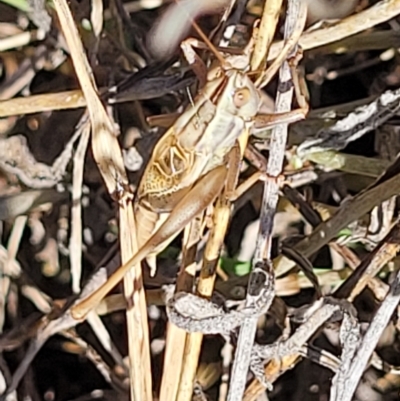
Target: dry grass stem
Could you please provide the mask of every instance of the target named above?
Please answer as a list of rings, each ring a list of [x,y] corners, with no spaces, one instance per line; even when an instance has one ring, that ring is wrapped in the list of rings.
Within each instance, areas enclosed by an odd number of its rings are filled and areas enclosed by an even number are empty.
[[[400,365],[399,348],[400,239],[399,206],[400,170],[399,107],[400,91],[399,44],[400,0],[204,0],[142,1],[138,2],[90,0],[72,1],[4,0],[0,5],[0,399],[86,400],[90,399],[146,401],[247,401],[272,400],[391,401],[398,398]]]

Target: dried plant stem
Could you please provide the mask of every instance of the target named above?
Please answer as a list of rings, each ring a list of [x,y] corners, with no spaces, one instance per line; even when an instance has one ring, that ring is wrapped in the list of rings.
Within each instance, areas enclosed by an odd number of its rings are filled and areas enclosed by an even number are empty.
[[[312,49],[336,42],[363,31],[386,21],[394,17],[399,14],[400,6],[400,0],[384,0],[359,13],[344,19],[328,27],[325,26],[319,29],[304,33],[298,42],[304,51]],[[23,98],[17,98],[6,100],[0,102],[0,117],[23,114],[36,113],[44,111],[66,109],[83,107],[87,104],[85,98],[80,90],[74,90],[51,94],[35,95]],[[281,51],[284,45],[283,41],[272,43],[267,59],[269,61],[275,59]]]
[[[381,336],[400,301],[400,271],[398,271],[390,287],[389,292],[377,311],[363,338],[361,343],[354,357],[347,375],[346,376],[346,384],[341,391],[337,391],[336,386],[332,387],[331,392],[331,401],[351,401],[354,393],[371,356]]]
[[[5,38],[0,39],[0,52],[4,52],[12,49],[21,47],[26,45],[34,41],[42,40],[45,36],[43,31],[39,29],[40,30],[35,30],[21,33]]]
[[[126,313],[127,319],[130,372],[131,401],[152,401],[152,384],[149,341],[149,333],[147,315],[147,308],[141,268],[140,263],[131,268],[124,277],[124,293],[127,304],[127,309]],[[137,228],[131,203],[129,203],[124,207],[120,207],[120,219],[121,259],[123,263],[136,253],[138,246],[135,233]]]
[[[197,288],[197,293],[203,297],[210,298],[213,293],[219,257],[224,241],[229,221],[231,209],[231,203],[228,198],[227,193],[232,193],[236,185],[240,169],[240,161],[247,143],[248,134],[246,131],[240,138],[240,152],[231,152],[236,158],[234,163],[235,167],[230,166],[230,172],[225,191],[220,196],[215,208],[213,216],[213,225],[207,245],[204,254],[203,263]],[[191,333],[187,335],[184,357],[184,367],[179,388],[178,401],[189,401],[192,399],[193,389],[203,337],[203,333]]]
[[[81,290],[80,285],[82,269],[82,207],[81,203],[84,165],[84,160],[90,136],[90,125],[86,124],[84,128],[74,157],[73,174],[72,200],[71,215],[71,231],[69,248],[70,254],[70,266],[72,281],[72,289],[73,293],[78,294]]]
[[[368,284],[369,284],[377,272],[389,262],[395,256],[400,244],[400,224],[398,220],[387,235],[376,247],[373,252],[364,259],[350,277],[335,291],[334,296],[338,298],[346,298],[350,301],[354,299],[362,290]],[[268,381],[272,383],[286,371],[293,368],[301,359],[301,354],[295,353],[282,359],[281,364],[276,360],[273,360],[265,366],[265,374]],[[257,380],[253,380],[246,392],[244,399],[246,401],[254,401],[264,390],[263,386]],[[385,297],[387,292],[387,286],[382,283],[382,288],[379,287],[378,299],[382,299],[381,294],[386,288]]]
[[[275,359],[268,363],[265,369],[266,377],[269,382],[272,383],[283,373],[292,367],[300,360],[301,356],[299,353],[294,355],[287,356],[279,360]],[[242,401],[253,401],[257,400],[260,395],[265,392],[265,388],[262,383],[257,380],[253,380],[246,390]]]
[[[282,6],[283,0],[267,0],[263,10],[263,15],[261,20],[257,39],[251,61],[251,67],[252,71],[260,70],[264,70],[266,61],[265,57],[268,51],[273,39]]]
[[[2,306],[0,309],[0,333],[2,333],[4,324],[6,318],[5,307],[7,303],[7,299],[9,292],[11,282],[12,270],[12,265],[15,263],[17,254],[25,227],[27,222],[28,218],[27,216],[18,216],[15,220],[8,242],[7,247],[7,254],[1,274],[0,285],[0,305]]]
[[[345,298],[352,303],[368,284],[373,291],[378,300],[383,300],[387,293],[388,285],[374,278],[386,264],[395,257],[400,248],[400,221],[398,219],[390,231],[368,256],[362,261],[354,272],[335,292],[336,297]]]
[[[260,231],[258,236],[256,253],[253,263],[253,270],[258,262],[268,261],[270,257],[270,244],[273,222],[273,218],[278,200],[278,193],[279,187],[278,178],[282,170],[283,160],[285,151],[287,135],[287,124],[276,125],[272,131],[270,149],[270,157],[268,161],[267,174],[269,178],[265,184],[263,202],[260,220]],[[256,329],[257,317],[252,316],[245,319],[240,331],[232,371],[228,397],[228,401],[242,401],[246,380],[248,367]],[[302,8],[297,0],[289,2],[287,17],[285,27],[285,38],[290,38],[302,11],[305,15],[304,5]],[[293,86],[284,92],[278,92],[276,106],[276,112],[286,112],[291,110],[291,103],[293,95]],[[281,83],[287,83],[291,81],[290,67],[286,61],[280,69],[279,78]],[[253,301],[251,298],[252,289],[249,287],[246,303],[249,304]]]
[[[86,100],[81,90],[72,90],[70,91],[66,91],[55,93],[35,95],[25,97],[21,97],[0,101],[0,117],[4,117],[8,116],[35,113],[56,110],[70,109],[84,107],[86,106]]]
[[[360,193],[341,207],[331,218],[323,222],[306,238],[295,245],[295,249],[306,257],[310,256],[333,239],[338,232],[352,222],[357,220],[382,202],[398,194],[398,188],[400,184],[400,174],[397,174],[385,181],[380,180],[379,183]],[[275,272],[278,277],[282,276],[294,267],[295,263],[282,255],[279,255],[274,261]]]
[[[352,15],[342,20],[337,23],[327,27],[325,26],[319,29],[304,33],[300,39],[299,44],[304,51],[314,48],[329,44],[364,31],[384,22],[398,15],[400,11],[400,0],[382,0],[371,7],[357,14]],[[273,44],[268,55],[268,61],[275,59],[284,45],[284,40]]]
[[[187,335],[186,331],[168,322],[167,326],[166,347],[164,361],[164,366],[160,392],[160,399],[167,401],[175,401],[179,395],[180,389],[181,378],[185,371],[185,345],[187,341]],[[176,292],[183,291],[190,293],[193,291],[194,278],[196,273],[196,263],[195,258],[196,254],[197,244],[200,239],[200,233],[202,218],[202,217],[193,220],[184,231],[183,250],[183,255],[180,272],[177,277]],[[191,391],[190,397],[193,395]]]
[[[195,379],[203,336],[203,333],[191,333],[186,335],[185,347],[183,357],[183,366],[182,373],[179,384],[179,388],[177,396],[177,401],[190,401],[192,398]],[[207,277],[205,277],[203,264],[198,289],[198,293],[209,298],[211,295],[214,287],[215,273],[215,269],[213,266],[209,266],[211,270]],[[207,245],[205,253],[205,259],[210,247],[209,245],[212,241],[213,235],[211,234],[210,239]],[[214,214],[215,218],[218,214],[217,209]],[[216,265],[216,261],[214,258],[214,262]]]
[[[90,118],[92,133],[92,139],[91,144],[94,158],[110,194],[115,194],[120,186],[124,188],[128,186],[128,181],[119,144],[114,132],[114,126],[99,98],[97,87],[78,32],[70,10],[65,0],[55,0],[54,5],[67,43],[69,48],[75,71],[86,100]],[[131,401],[152,401],[151,367],[150,362],[149,338],[146,303],[140,263],[132,268],[124,277],[124,291],[127,302],[127,317],[130,372]],[[135,220],[129,192],[120,193],[119,211],[121,258],[124,264],[137,250],[138,245],[136,235]],[[97,299],[90,304],[89,311],[98,305]],[[83,319],[89,310],[85,310],[82,314]]]

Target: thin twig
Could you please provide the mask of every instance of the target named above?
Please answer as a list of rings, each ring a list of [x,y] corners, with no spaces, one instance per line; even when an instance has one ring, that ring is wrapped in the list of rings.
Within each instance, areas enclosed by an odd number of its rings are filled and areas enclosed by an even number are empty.
[[[197,288],[197,293],[201,296],[207,298],[211,298],[214,288],[219,257],[224,241],[229,222],[231,210],[231,203],[227,194],[233,192],[237,182],[241,164],[240,161],[247,143],[248,136],[246,131],[240,138],[240,152],[235,150],[231,153],[235,155],[234,166],[230,166],[230,174],[224,191],[219,198],[214,211],[213,220],[213,226],[204,254],[203,263]],[[187,335],[185,350],[184,368],[181,380],[179,395],[177,401],[186,401],[190,400],[193,392],[193,386],[200,354],[203,335],[202,333],[191,333]]]
[[[382,0],[369,8],[357,14],[352,15],[328,27],[324,26],[320,29],[304,33],[300,39],[299,44],[304,51],[332,43],[355,34],[362,32],[397,16],[400,11],[400,0]],[[273,60],[280,52],[284,45],[284,41],[280,41],[272,45],[268,57],[268,61]]]
[[[366,190],[361,192],[352,199],[343,204],[331,218],[321,223],[309,236],[297,243],[294,247],[297,251],[308,257],[325,245],[335,237],[339,231],[347,226],[352,222],[357,220],[375,207],[393,196],[398,195],[398,187],[400,184],[400,174],[388,174],[389,176],[382,177],[372,186]],[[295,263],[282,255],[279,255],[274,261],[275,270],[277,277],[281,277],[295,266]],[[390,166],[388,171],[397,171],[399,159]]]
[[[84,50],[79,34],[68,5],[65,0],[55,0],[54,4],[71,56],[75,71],[86,100],[91,124],[92,134],[91,144],[93,155],[109,193],[119,197],[119,216],[121,255],[122,262],[126,261],[136,252],[138,247],[136,234],[135,221],[131,202],[132,198],[131,194],[126,189],[129,183],[125,169],[120,146],[114,132],[114,125],[107,113],[100,99],[94,77]],[[135,401],[152,401],[151,367],[150,360],[149,337],[146,303],[143,285],[141,266],[137,264],[131,268],[124,278],[124,293],[129,306],[127,310],[128,342],[129,353],[131,398]]]
[[[18,216],[15,221],[13,227],[11,234],[8,241],[7,248],[7,256],[1,269],[0,292],[0,303],[1,307],[0,314],[0,334],[3,330],[3,326],[6,318],[5,307],[9,293],[9,290],[11,282],[11,273],[13,266],[15,263],[17,254],[25,227],[26,228],[27,216]]]
[[[270,46],[272,42],[282,6],[283,0],[270,0],[265,3],[263,11],[263,16],[261,20],[258,35],[257,41],[252,55],[251,62],[251,67],[252,71],[260,70],[264,69],[266,63],[265,56],[268,52]]]
[[[400,271],[398,271],[390,287],[389,292],[377,311],[367,331],[364,336],[362,341],[351,364],[348,375],[346,377],[346,386],[343,386],[343,392],[336,392],[336,386],[332,387],[331,396],[331,401],[351,401],[354,393],[371,356],[381,336],[400,301]]]
[[[88,123],[83,130],[74,158],[72,196],[71,219],[71,231],[69,248],[70,252],[70,265],[72,281],[72,290],[75,294],[79,293],[81,289],[80,285],[82,269],[82,207],[81,203],[83,179],[84,161],[87,148],[90,136],[90,125]]]
[[[257,266],[270,258],[270,243],[274,216],[278,199],[278,191],[279,187],[278,178],[282,170],[283,160],[285,152],[287,133],[287,124],[282,124],[275,127],[272,131],[270,149],[270,157],[267,168],[268,179],[265,184],[262,210],[261,217],[260,232],[257,241],[257,249],[253,264],[253,271],[255,271]],[[228,401],[238,401],[242,400],[256,328],[258,318],[253,316],[245,319],[241,328],[239,335],[237,349],[235,355],[228,397]],[[298,1],[291,1],[289,3],[285,28],[285,38],[290,38],[302,11],[304,16],[306,11],[304,5],[301,7]],[[293,87],[291,87],[284,92],[279,91],[277,96],[276,109],[277,112],[286,112],[290,110],[293,93]],[[279,76],[281,83],[287,83],[291,81],[291,77],[289,65],[286,61],[281,68]],[[246,301],[247,306],[255,301],[252,296],[253,292],[251,285],[251,278]]]
[[[163,373],[160,392],[160,399],[167,401],[175,401],[179,397],[185,397],[181,392],[187,393],[188,400],[192,398],[194,379],[185,387],[189,387],[188,391],[182,390],[182,377],[185,373],[186,369],[193,370],[184,365],[189,361],[185,361],[185,347],[188,335],[185,331],[169,322],[167,325],[167,330],[165,352]],[[190,293],[193,291],[194,279],[196,272],[197,264],[195,259],[196,255],[197,245],[201,236],[201,228],[202,216],[192,221],[185,229],[183,243],[183,254],[180,271],[178,275],[175,291],[184,291]],[[197,360],[193,361],[197,369]],[[169,368],[174,365],[174,369]]]

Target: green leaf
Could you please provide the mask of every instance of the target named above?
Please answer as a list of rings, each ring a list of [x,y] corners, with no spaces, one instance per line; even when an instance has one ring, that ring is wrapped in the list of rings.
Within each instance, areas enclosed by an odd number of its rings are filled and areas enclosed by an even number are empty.
[[[3,3],[18,9],[19,10],[23,12],[28,12],[30,9],[28,2],[25,0],[0,0]]]
[[[250,273],[251,269],[251,262],[247,261],[240,261],[234,258],[229,258],[223,257],[220,262],[223,269],[225,271],[229,274],[233,274],[238,276],[242,276],[247,274]]]

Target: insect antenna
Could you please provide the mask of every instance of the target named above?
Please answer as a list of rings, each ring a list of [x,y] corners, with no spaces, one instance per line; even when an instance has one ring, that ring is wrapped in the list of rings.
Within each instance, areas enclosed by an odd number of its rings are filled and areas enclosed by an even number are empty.
[[[216,57],[221,64],[221,65],[225,65],[226,63],[225,59],[223,57],[216,47],[214,45],[208,38],[203,31],[196,22],[192,19],[191,18],[191,23],[193,27],[196,31],[204,43],[208,46],[210,50]]]
[[[226,65],[226,61],[225,60],[221,54],[212,42],[211,42],[197,23],[187,10],[186,10],[185,14],[193,27],[196,31],[204,43],[209,49],[216,57],[220,64],[224,66]],[[180,1],[176,0],[175,1],[175,2],[179,7],[180,5]],[[181,10],[185,11],[183,6]]]

